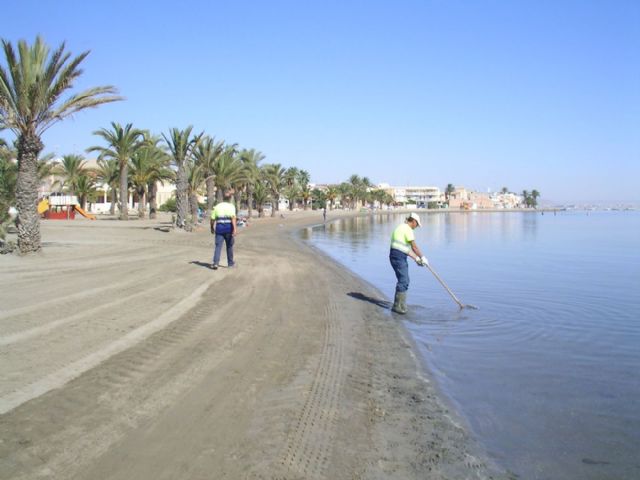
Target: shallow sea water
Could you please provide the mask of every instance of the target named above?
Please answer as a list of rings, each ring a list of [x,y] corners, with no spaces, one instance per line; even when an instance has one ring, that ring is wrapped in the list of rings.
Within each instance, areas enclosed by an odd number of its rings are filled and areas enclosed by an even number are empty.
[[[411,283],[408,298],[411,313],[403,318],[390,313],[390,318],[403,322],[418,345],[428,368],[435,376],[441,389],[467,422],[475,436],[496,462],[522,479],[640,479],[640,255],[640,212],[570,212],[497,212],[436,213],[423,215],[423,227],[416,230],[418,243],[435,269],[463,303],[477,305],[479,310],[460,310],[428,270],[410,263]],[[392,300],[396,279],[387,259],[391,231],[404,217],[386,213],[328,223],[303,231],[303,237],[384,292]]]

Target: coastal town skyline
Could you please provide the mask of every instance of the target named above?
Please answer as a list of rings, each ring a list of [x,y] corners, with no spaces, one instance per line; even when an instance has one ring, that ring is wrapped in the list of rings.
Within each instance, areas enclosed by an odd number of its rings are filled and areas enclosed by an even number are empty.
[[[90,5],[75,5],[71,2],[10,2],[7,7],[12,21],[4,30],[3,39],[15,42],[41,35],[52,48],[64,41],[73,55],[91,49],[77,91],[88,85],[113,84],[127,100],[80,114],[44,133],[45,152],[58,156],[83,152],[97,141],[92,132],[117,121],[160,133],[190,125],[219,139],[264,152],[266,160],[309,170],[313,183],[338,183],[352,174],[366,175],[374,182],[401,185],[463,185],[477,191],[537,188],[549,202],[640,203],[635,179],[639,174],[637,125],[639,121],[640,94],[634,80],[640,72],[638,59],[640,7],[633,2],[619,1],[604,5],[567,2],[551,5],[524,2],[517,5],[425,2],[404,2],[390,6],[381,3],[336,5],[295,3],[214,5],[196,2],[169,17],[169,8],[149,9],[145,2],[133,5],[116,1],[96,12]],[[117,33],[103,25],[118,25]]]

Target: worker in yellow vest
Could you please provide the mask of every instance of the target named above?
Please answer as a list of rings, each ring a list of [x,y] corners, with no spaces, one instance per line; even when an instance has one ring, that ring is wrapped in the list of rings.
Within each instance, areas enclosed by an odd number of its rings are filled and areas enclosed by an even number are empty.
[[[223,242],[226,244],[226,250],[228,267],[235,266],[233,250],[235,236],[237,231],[236,216],[236,207],[230,202],[232,196],[231,192],[225,192],[223,197],[224,201],[217,204],[212,211],[210,223],[211,233],[215,235],[215,247],[213,260],[211,268],[217,271],[219,264]]]
[[[392,310],[397,313],[404,314],[407,312],[406,301],[407,292],[409,285],[409,271],[407,257],[411,257],[420,266],[428,266],[428,260],[422,253],[415,241],[414,230],[421,225],[419,216],[415,213],[410,213],[406,220],[393,231],[391,239],[391,245],[389,259],[396,276],[397,282]]]

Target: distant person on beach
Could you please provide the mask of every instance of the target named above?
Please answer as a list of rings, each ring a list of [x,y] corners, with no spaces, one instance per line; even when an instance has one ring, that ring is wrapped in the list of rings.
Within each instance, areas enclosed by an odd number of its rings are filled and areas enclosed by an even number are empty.
[[[406,220],[393,231],[391,239],[391,244],[389,258],[397,279],[394,301],[392,311],[402,314],[407,313],[406,300],[407,292],[409,285],[409,270],[407,257],[411,257],[420,266],[428,266],[428,260],[422,253],[415,241],[414,229],[421,226],[420,217],[415,213],[410,213]]]
[[[327,211],[326,206],[323,209],[323,221],[326,222]]]
[[[235,206],[230,202],[232,197],[232,192],[225,192],[223,197],[224,201],[216,205],[212,211],[210,223],[211,233],[215,235],[215,245],[213,261],[211,267],[214,271],[218,269],[223,243],[226,243],[226,250],[228,267],[234,267],[234,258],[233,249],[235,236],[237,231],[236,212]]]

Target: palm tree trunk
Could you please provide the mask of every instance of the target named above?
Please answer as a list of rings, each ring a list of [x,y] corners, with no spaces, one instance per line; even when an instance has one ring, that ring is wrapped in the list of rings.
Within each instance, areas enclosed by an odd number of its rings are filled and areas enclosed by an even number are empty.
[[[143,186],[139,188],[138,189],[138,215],[139,219],[144,219],[145,217],[146,198],[145,197],[145,187]]]
[[[44,146],[39,137],[34,133],[27,135],[21,135],[18,139],[18,174],[16,184],[16,202],[18,213],[16,224],[18,231],[18,244],[19,250],[22,255],[41,251],[41,239],[39,217],[37,210],[38,183],[37,166],[37,158]]]
[[[199,210],[198,199],[197,194],[194,192],[190,194],[189,199],[190,207],[191,211],[192,221],[191,223],[195,225],[196,224],[198,223],[198,208]]]
[[[128,165],[126,161],[120,163],[120,211],[119,220],[128,220]]]
[[[188,231],[192,230],[186,221],[189,210],[188,183],[187,176],[184,165],[179,165],[176,177],[176,224],[178,228],[182,228]]]
[[[207,203],[206,217],[207,219],[211,218],[211,213],[214,205],[215,199],[215,185],[213,176],[206,179]]]
[[[251,218],[252,216],[253,193],[254,192],[250,189],[248,189],[247,193],[248,213],[248,218]]]
[[[117,201],[117,192],[116,188],[111,188],[110,196],[111,200],[110,211],[110,215],[114,215],[115,213],[115,209]]]
[[[153,181],[149,183],[147,188],[148,192],[149,212],[149,219],[157,219],[157,206],[156,191],[157,189],[156,182]]]

